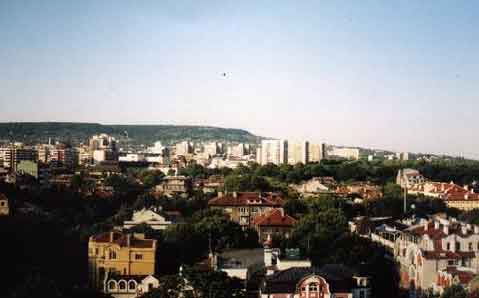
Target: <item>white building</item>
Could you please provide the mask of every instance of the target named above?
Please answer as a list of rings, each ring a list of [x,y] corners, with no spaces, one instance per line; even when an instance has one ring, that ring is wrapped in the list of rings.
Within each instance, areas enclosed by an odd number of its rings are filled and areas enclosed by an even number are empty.
[[[277,165],[284,164],[288,162],[288,140],[262,140],[261,145],[260,153],[258,162],[263,165],[270,163],[272,163]]]
[[[126,162],[141,162],[146,160],[145,156],[143,154],[131,153],[126,153],[128,154],[119,157],[119,161]]]
[[[328,156],[334,156],[342,158],[354,160],[358,160],[359,158],[359,153],[360,155],[359,149],[355,148],[344,148],[334,147],[328,152]]]
[[[310,156],[310,148],[309,143],[308,141],[305,141],[301,142],[288,142],[288,163],[292,165],[294,165],[298,163],[306,164],[309,162]]]
[[[236,157],[240,157],[251,154],[251,148],[249,144],[240,143],[240,144],[230,146],[227,150],[227,155],[230,156]]]
[[[103,285],[103,292],[110,295],[115,298],[134,298],[143,296],[146,293],[154,289],[159,287],[159,280],[155,277],[153,275],[149,275],[145,277],[139,276],[129,276],[115,275],[111,274],[105,278]]]
[[[310,143],[309,146],[309,162],[320,162],[324,157],[324,149],[325,145],[320,143]]]
[[[193,144],[187,141],[182,141],[184,142],[177,143],[175,146],[176,151],[175,152],[176,156],[185,156],[193,153]]]
[[[129,221],[125,221],[123,226],[125,229],[129,229],[133,227],[141,224],[145,224],[155,230],[164,230],[173,224],[173,222],[169,221],[163,216],[154,210],[146,209],[142,209],[142,210],[134,212],[132,219]]]
[[[221,143],[215,142],[211,142],[204,145],[204,153],[209,156],[213,156],[218,155],[223,153],[223,144]]]

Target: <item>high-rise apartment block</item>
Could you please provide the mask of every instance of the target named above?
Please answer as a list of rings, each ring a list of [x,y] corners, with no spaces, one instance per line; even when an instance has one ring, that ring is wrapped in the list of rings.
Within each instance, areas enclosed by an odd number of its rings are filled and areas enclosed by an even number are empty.
[[[300,163],[306,164],[309,162],[310,156],[310,145],[308,141],[303,141],[305,142],[289,142],[288,151],[288,163],[294,165]]]
[[[257,160],[259,164],[265,165],[271,163],[278,165],[280,164],[284,164],[288,162],[288,140],[262,140],[260,152],[259,159],[257,155]]]

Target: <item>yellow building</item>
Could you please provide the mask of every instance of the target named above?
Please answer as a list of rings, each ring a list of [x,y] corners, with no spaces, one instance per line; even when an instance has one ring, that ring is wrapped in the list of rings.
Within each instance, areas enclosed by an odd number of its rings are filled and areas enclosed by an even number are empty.
[[[154,274],[155,270],[155,262],[156,240],[150,239],[145,239],[144,234],[127,234],[116,231],[90,236],[88,245],[89,249],[88,253],[89,259],[89,277],[91,286],[102,289],[104,280],[108,273],[131,276],[145,276]]]
[[[0,216],[7,215],[8,217],[9,213],[9,206],[8,199],[4,194],[0,193]]]

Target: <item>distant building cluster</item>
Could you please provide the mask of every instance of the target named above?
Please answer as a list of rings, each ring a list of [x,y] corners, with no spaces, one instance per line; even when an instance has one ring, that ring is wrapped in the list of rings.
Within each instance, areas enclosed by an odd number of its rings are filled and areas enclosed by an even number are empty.
[[[435,198],[443,200],[448,207],[455,208],[467,211],[479,208],[479,194],[475,192],[474,188],[467,185],[461,186],[452,182],[439,182],[429,181],[418,171],[414,169],[402,169],[397,173],[396,183],[406,190],[409,194],[416,195],[422,195],[428,197]]]

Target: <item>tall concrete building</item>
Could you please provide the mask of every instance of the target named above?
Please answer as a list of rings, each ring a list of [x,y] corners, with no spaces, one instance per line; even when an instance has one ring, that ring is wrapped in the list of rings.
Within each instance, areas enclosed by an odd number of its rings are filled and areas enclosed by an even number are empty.
[[[288,162],[288,140],[262,140],[261,145],[260,159],[258,159],[258,162],[263,165],[270,163],[277,164],[275,165],[283,164]]]
[[[184,142],[177,143],[175,146],[175,155],[178,156],[185,156],[193,153],[193,144],[187,141],[182,141]]]
[[[319,162],[323,159],[325,158],[325,144],[323,143],[314,143],[309,145],[309,162]]]
[[[288,142],[288,163],[294,165],[300,163],[306,164],[309,162],[310,158],[310,145],[308,141],[305,141],[301,142]]]

